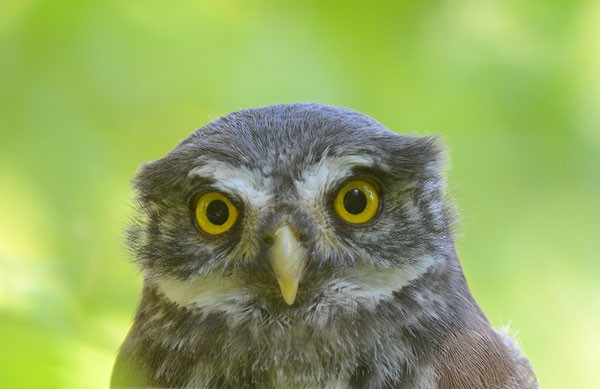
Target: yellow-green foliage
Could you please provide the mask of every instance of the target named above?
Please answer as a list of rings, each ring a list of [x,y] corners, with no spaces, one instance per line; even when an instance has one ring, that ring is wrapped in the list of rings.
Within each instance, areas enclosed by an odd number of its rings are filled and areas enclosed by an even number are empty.
[[[310,101],[347,106],[369,114],[397,132],[442,133],[451,151],[450,190],[463,218],[457,245],[473,292],[497,328],[510,324],[535,367],[543,388],[600,388],[600,258],[598,247],[600,236],[600,3],[592,1],[417,1],[377,2],[343,1],[166,1],[144,0],[73,1],[13,0],[0,2],[0,387],[106,387],[113,359],[132,317],[142,282],[121,243],[132,193],[128,183],[139,163],[162,156],[189,133],[211,119],[237,109],[280,102]]]

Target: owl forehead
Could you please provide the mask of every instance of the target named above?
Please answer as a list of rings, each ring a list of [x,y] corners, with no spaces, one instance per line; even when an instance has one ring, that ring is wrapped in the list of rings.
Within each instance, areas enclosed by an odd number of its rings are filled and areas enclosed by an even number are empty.
[[[233,192],[259,205],[275,198],[287,198],[291,196],[314,197],[328,190],[348,177],[357,169],[368,169],[376,166],[380,170],[386,170],[388,165],[385,150],[390,138],[397,136],[369,117],[350,110],[307,104],[273,106],[237,112],[212,122],[192,135],[187,145],[191,153],[195,154],[194,165],[188,170],[188,177],[210,180],[213,185],[226,192]]]

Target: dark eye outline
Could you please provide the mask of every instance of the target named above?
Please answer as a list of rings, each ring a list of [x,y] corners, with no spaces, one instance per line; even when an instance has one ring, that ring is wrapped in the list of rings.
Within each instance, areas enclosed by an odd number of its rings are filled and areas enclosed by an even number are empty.
[[[192,224],[195,230],[200,233],[204,237],[210,239],[216,239],[236,233],[239,229],[244,213],[243,203],[239,201],[236,197],[229,193],[224,192],[212,186],[204,185],[203,186],[196,188],[186,196],[187,198],[188,208]],[[212,234],[203,229],[198,223],[196,216],[196,209],[198,200],[203,196],[212,192],[217,193],[226,198],[237,211],[237,216],[235,221],[229,228],[222,232],[216,234]]]
[[[384,195],[385,195],[381,181],[371,174],[364,174],[350,177],[339,184],[335,188],[329,195],[327,200],[334,218],[347,226],[361,228],[371,226],[377,222],[383,212],[384,206]],[[378,206],[377,211],[371,219],[363,223],[353,223],[343,218],[336,210],[334,203],[343,188],[348,184],[354,181],[361,181],[361,180],[369,183],[375,188],[378,199]]]

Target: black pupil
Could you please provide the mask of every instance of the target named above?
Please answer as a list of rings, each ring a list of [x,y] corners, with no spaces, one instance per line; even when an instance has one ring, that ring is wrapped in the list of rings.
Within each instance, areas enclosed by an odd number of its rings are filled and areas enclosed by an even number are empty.
[[[355,215],[360,213],[364,211],[367,205],[367,199],[365,194],[360,190],[355,188],[351,188],[345,195],[343,201],[345,209],[350,213]]]
[[[229,216],[229,210],[227,205],[224,201],[220,200],[215,200],[210,202],[207,208],[206,213],[208,220],[212,223],[216,225],[222,225],[228,220]]]

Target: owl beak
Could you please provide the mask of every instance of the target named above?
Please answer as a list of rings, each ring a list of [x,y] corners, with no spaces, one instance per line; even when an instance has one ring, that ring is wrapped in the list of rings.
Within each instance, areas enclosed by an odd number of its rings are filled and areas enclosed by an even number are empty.
[[[299,243],[293,230],[288,224],[283,224],[276,229],[273,235],[273,244],[269,252],[269,259],[279,285],[283,298],[288,305],[292,305],[295,301],[300,278],[301,278],[306,262],[306,249]]]

